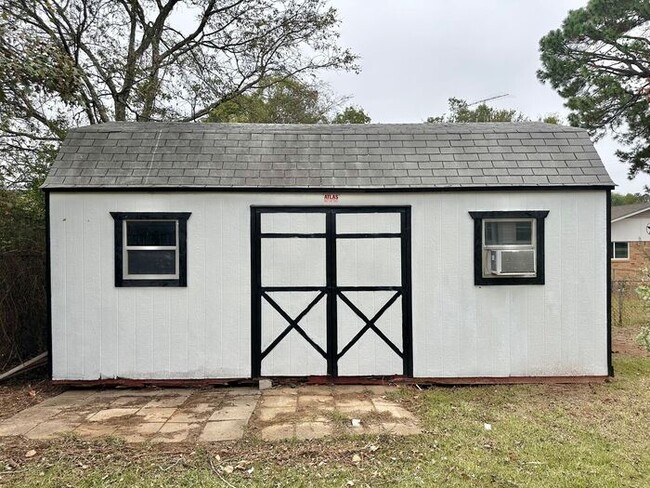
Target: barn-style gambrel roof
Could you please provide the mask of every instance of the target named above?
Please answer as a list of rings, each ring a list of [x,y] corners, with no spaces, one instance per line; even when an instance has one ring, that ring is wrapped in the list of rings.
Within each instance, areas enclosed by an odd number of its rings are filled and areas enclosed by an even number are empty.
[[[70,131],[44,184],[45,189],[70,188],[261,188],[386,189],[484,187],[596,186],[614,186],[587,133],[582,129],[541,123],[409,124],[327,125],[216,124],[204,123],[108,123],[74,129]]]

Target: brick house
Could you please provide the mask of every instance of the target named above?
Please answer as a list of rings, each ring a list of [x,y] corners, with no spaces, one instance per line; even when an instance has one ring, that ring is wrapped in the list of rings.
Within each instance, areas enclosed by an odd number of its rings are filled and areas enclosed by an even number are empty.
[[[611,233],[612,257],[611,264],[613,281],[632,280],[640,280],[640,270],[646,266],[650,266],[650,203],[640,203],[631,205],[615,206],[611,208]]]

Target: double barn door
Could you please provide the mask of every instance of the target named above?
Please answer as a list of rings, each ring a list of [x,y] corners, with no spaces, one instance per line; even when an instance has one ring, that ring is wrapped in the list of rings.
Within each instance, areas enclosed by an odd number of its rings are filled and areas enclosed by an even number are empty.
[[[251,211],[252,247],[252,376],[412,376],[410,245],[410,207],[253,207]]]

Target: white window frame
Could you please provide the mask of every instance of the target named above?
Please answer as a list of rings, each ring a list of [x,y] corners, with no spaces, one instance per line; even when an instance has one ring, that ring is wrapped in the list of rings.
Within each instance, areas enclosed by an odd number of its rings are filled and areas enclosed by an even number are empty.
[[[179,223],[178,219],[141,219],[134,218],[123,220],[122,224],[123,246],[123,279],[130,280],[164,280],[168,279],[173,280],[179,279],[180,275],[179,248]],[[127,226],[129,222],[175,222],[175,239],[176,241],[174,246],[128,246],[128,239]],[[128,251],[162,251],[164,250],[171,250],[175,251],[175,274],[169,274],[155,273],[151,274],[129,274]]]
[[[482,220],[482,272],[484,278],[493,278],[497,279],[502,278],[533,278],[537,276],[537,219],[533,218],[486,218]],[[509,273],[495,274],[489,271],[489,251],[498,251],[498,250],[521,251],[533,251],[534,255],[533,264],[534,268],[532,273]],[[495,244],[487,245],[486,230],[487,224],[494,222],[531,222],[531,244]]]
[[[630,258],[630,242],[628,241],[613,241],[611,242],[612,248],[612,261],[628,261]],[[615,257],[615,252],[616,244],[626,244],[626,257],[622,258],[618,257],[620,258]]]

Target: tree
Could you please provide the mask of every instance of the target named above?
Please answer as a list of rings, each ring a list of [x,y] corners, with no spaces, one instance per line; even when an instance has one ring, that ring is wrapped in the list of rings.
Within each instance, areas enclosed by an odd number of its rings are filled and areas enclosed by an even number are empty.
[[[650,39],[648,35],[650,27],[650,4],[645,0],[590,0],[586,7],[570,11],[560,29],[551,31],[541,39],[540,46],[542,67],[538,72],[539,79],[550,84],[566,101],[566,106],[570,109],[569,122],[573,125],[586,128],[597,138],[609,131],[613,133],[616,139],[626,146],[626,150],[617,151],[618,158],[630,165],[628,176],[632,177],[640,171],[650,173]]]
[[[322,0],[158,0],[67,0],[4,0],[0,5],[0,158],[4,167],[20,161],[19,153],[28,153],[44,144],[57,145],[69,127],[112,121],[137,120],[167,120],[194,121],[205,117],[220,106],[273,80],[279,82],[286,78],[308,78],[321,70],[332,69],[354,70],[356,55],[338,46],[338,14]]]
[[[324,85],[310,85],[295,79],[285,79],[277,80],[271,79],[264,82],[262,86],[251,93],[242,94],[222,104],[211,112],[207,118],[207,122],[238,123],[292,123],[305,124],[328,123],[367,123],[371,120],[362,109],[350,106],[331,117],[331,113],[344,101],[334,97]]]
[[[330,123],[337,124],[366,124],[372,122],[370,117],[361,107],[349,106],[342,110],[344,111],[337,113]]]
[[[524,120],[524,117],[515,110],[503,109],[499,109],[489,106],[485,103],[478,104],[475,109],[471,109],[467,101],[453,97],[448,99],[449,108],[449,112],[440,116],[427,118],[427,122],[434,123],[459,123],[482,122],[511,122]]]
[[[460,123],[483,122],[518,122],[530,120],[525,116],[514,109],[499,109],[489,106],[485,103],[481,103],[472,109],[467,101],[453,97],[448,100],[449,106],[449,113],[438,116],[428,118],[426,122],[433,123]],[[556,115],[547,115],[543,121],[550,123],[559,123],[559,117]]]
[[[271,79],[251,93],[242,94],[222,104],[208,114],[207,122],[240,123],[291,123],[312,124],[326,121],[333,102],[321,94],[318,88],[294,79],[282,79],[278,81]]]
[[[615,192],[612,192],[612,206],[617,206],[633,204],[650,202],[650,195],[646,193],[645,194],[637,193],[631,193],[623,194]]]

